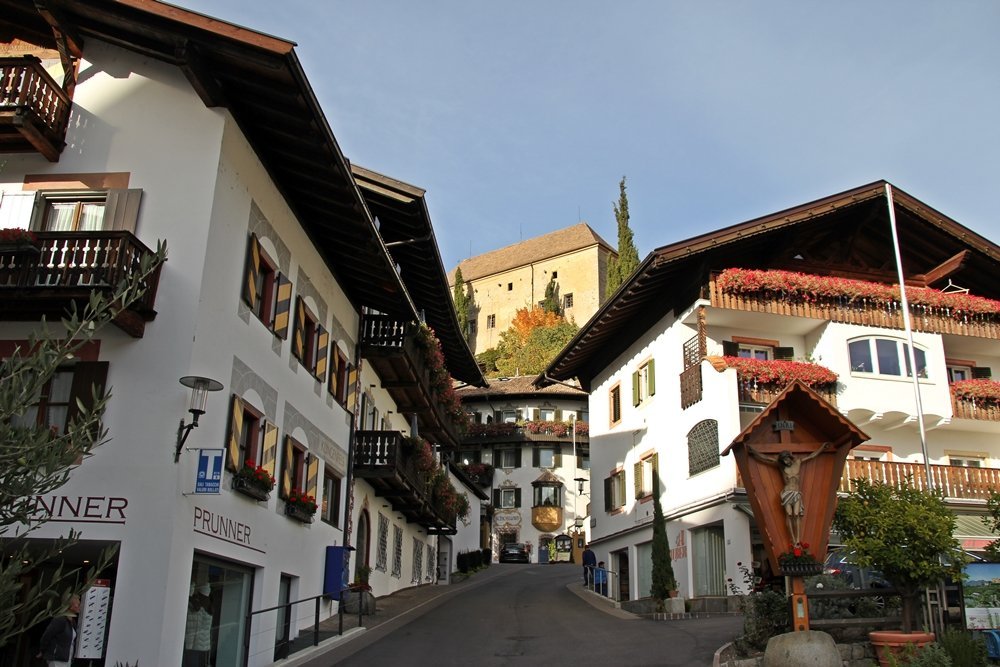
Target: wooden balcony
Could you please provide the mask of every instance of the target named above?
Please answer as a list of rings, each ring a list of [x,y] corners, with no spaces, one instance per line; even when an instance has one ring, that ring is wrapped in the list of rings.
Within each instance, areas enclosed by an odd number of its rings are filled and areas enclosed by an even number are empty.
[[[417,468],[416,458],[399,431],[357,431],[355,437],[353,468],[356,478],[366,480],[374,489],[377,495],[386,499],[391,503],[393,510],[403,514],[405,518],[428,529],[428,533],[451,534],[455,529],[455,522],[448,522],[438,516],[432,505],[430,495],[427,489],[428,475]]]
[[[9,153],[38,152],[51,162],[57,162],[65,144],[65,138],[71,107],[71,100],[65,91],[45,70],[37,56],[26,55],[18,57],[0,57],[0,152]]]
[[[981,401],[980,402],[959,398],[953,395],[952,399],[953,417],[957,419],[967,419],[1000,422],[1000,406],[996,403]]]
[[[842,323],[903,330],[902,310],[899,304],[888,304],[875,303],[862,298],[854,299],[818,296],[808,301],[790,298],[779,293],[765,292],[750,294],[734,294],[724,293],[717,287],[716,274],[712,274],[704,295],[714,307],[743,311],[831,321]],[[967,314],[960,318],[954,317],[948,309],[922,306],[911,306],[911,322],[913,330],[930,333],[963,335],[991,339],[1000,339],[1000,316],[992,314]]]
[[[141,258],[155,254],[128,231],[107,232],[37,232],[38,245],[0,246],[0,319],[7,321],[35,321],[45,316],[48,320],[62,318],[73,303],[81,312],[95,289],[109,295],[121,280],[140,271]],[[159,277],[158,268],[150,277],[143,297],[118,313],[114,321],[124,331],[137,339],[143,336],[145,323],[156,318],[154,306]]]
[[[942,492],[946,498],[965,500],[987,500],[993,490],[1000,491],[1000,469],[937,465],[930,465],[930,471],[934,489]],[[870,461],[848,459],[846,463],[839,489],[840,492],[847,493],[853,490],[852,480],[861,477],[896,486],[911,485],[923,490],[927,486],[926,469],[922,463]]]
[[[505,443],[572,443],[574,439],[572,422],[544,422],[534,421],[525,423],[503,423],[471,424],[462,440],[462,445],[475,445]],[[589,422],[578,421],[575,441],[578,447],[589,447]]]
[[[362,339],[362,354],[381,379],[382,387],[388,391],[395,403],[400,414],[413,414],[417,416],[420,435],[440,445],[458,447],[459,436],[454,422],[443,406],[431,384],[428,360],[416,339],[418,325],[414,322],[404,322],[384,315],[365,315]]]
[[[769,405],[784,388],[770,385],[758,385],[752,380],[738,376],[737,387],[738,399],[741,404],[752,404]],[[826,386],[812,387],[813,390],[833,406],[837,406],[836,390],[835,386]]]

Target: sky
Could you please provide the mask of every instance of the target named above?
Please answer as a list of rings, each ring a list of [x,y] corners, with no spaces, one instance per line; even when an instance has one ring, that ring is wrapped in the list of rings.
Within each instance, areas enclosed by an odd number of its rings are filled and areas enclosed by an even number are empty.
[[[298,43],[295,50],[344,154],[354,163],[425,189],[427,203],[446,270],[467,258],[584,221],[615,247],[618,235],[613,210],[621,178],[626,176],[633,237],[641,258],[658,247],[883,179],[996,243],[1000,243],[1000,38],[1000,3],[996,0],[845,0],[833,3],[814,0],[507,0],[498,3],[475,0],[173,0],[180,6]]]

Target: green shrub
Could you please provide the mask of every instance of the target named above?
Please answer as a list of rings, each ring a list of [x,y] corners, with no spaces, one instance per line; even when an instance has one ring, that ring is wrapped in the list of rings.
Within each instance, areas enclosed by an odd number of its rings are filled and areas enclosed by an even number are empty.
[[[890,667],[954,667],[952,660],[940,644],[933,642],[921,648],[911,644],[904,647],[900,656],[890,655],[888,661]]]
[[[950,657],[954,667],[985,667],[989,664],[985,642],[978,636],[968,631],[954,630],[946,630],[938,636],[937,641],[944,649]]]

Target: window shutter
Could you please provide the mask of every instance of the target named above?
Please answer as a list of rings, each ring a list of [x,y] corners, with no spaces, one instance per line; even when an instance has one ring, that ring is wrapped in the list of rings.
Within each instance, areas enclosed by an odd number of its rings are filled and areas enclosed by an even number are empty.
[[[516,414],[516,419],[519,423],[525,419],[523,410],[519,409],[517,409]]]
[[[791,347],[774,347],[774,360],[787,360],[789,361],[794,359],[794,349]]]
[[[35,202],[35,192],[0,192],[0,228],[29,228],[31,224],[33,207]]]
[[[493,489],[493,504],[494,508],[499,508],[501,501],[501,493],[500,489]]]
[[[634,464],[635,495],[636,499],[644,497],[643,480],[643,462],[639,461]]]
[[[991,379],[991,367],[973,367],[971,370],[972,378],[977,379]]]
[[[502,423],[502,415],[501,411],[495,410],[493,413],[493,422],[496,423]]]
[[[561,467],[561,463],[562,457],[561,453],[558,449],[554,452],[553,461],[553,467],[556,468]]]
[[[316,356],[316,362],[313,375],[322,381],[326,377],[329,342],[329,334],[327,330],[318,324],[317,328],[316,343],[317,347]]]
[[[241,444],[244,422],[244,410],[242,400],[234,393],[231,402],[229,435],[227,441],[227,453],[226,464],[228,469],[232,471],[238,470],[241,462]]]
[[[306,493],[314,498],[317,498],[318,490],[318,477],[320,460],[317,456],[311,455],[307,468],[306,481]]]
[[[563,421],[562,414],[562,410],[558,409],[555,409],[554,414],[554,421],[559,422],[559,421]]]
[[[357,367],[353,364],[349,364],[347,373],[346,402],[345,408],[353,414],[357,403]]]
[[[637,370],[636,371],[632,373],[632,402],[633,406],[638,406],[640,402],[639,374]]]
[[[651,396],[655,395],[655,359],[650,359],[647,366],[647,395]]]
[[[256,234],[251,234],[247,249],[246,263],[243,288],[243,299],[253,311],[257,311],[259,305],[257,296],[258,292],[258,284],[261,279],[260,272],[260,263],[261,263],[259,243]]]
[[[295,320],[293,332],[292,347],[292,353],[301,363],[305,358],[305,350],[304,350],[306,331],[305,332],[306,316],[305,304],[301,296],[297,296],[295,303]]]
[[[728,356],[737,357],[739,354],[739,346],[737,343],[730,341],[722,341],[723,349],[723,355]]]
[[[514,488],[514,508],[520,508],[522,503],[521,498],[521,488]]]
[[[536,468],[540,466],[540,453],[538,448],[532,447],[532,466]]]
[[[262,457],[261,466],[273,477],[276,472],[276,460],[278,441],[278,430],[277,426],[269,422],[265,422],[263,426],[262,447]]]
[[[335,345],[330,348],[329,367],[329,371],[327,381],[327,388],[330,395],[336,398],[337,394],[337,387],[336,387],[338,371],[338,362],[340,357],[338,348]]]
[[[102,231],[127,231],[135,234],[142,193],[142,189],[110,189],[107,194]]]
[[[98,362],[87,362],[81,361],[74,364],[71,388],[71,395],[67,412],[66,424],[68,424],[80,414],[80,402],[85,409],[92,409],[96,398],[103,397],[105,393],[106,379],[109,366],[109,362],[104,361]]]
[[[610,512],[613,508],[612,503],[612,477],[608,477],[604,479],[604,507],[606,512]]]
[[[273,332],[282,339],[286,339],[288,334],[289,320],[289,313],[291,301],[292,287],[291,281],[283,274],[277,273],[275,279],[275,294],[274,319],[272,325]]]
[[[522,466],[522,448],[517,448],[513,451],[515,452],[514,459],[514,468],[518,468]]]
[[[283,450],[283,459],[281,463],[281,468],[282,472],[281,476],[279,492],[280,497],[284,499],[289,497],[293,485],[294,475],[292,468],[294,460],[294,450],[291,437],[286,435]]]

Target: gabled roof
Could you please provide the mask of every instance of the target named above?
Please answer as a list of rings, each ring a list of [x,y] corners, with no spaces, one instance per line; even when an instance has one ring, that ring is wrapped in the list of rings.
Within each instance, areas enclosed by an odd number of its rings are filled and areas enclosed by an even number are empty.
[[[56,48],[51,21],[68,37],[71,48],[95,39],[179,67],[207,107],[228,108],[275,184],[311,238],[355,308],[370,307],[392,316],[414,318],[415,310],[377,231],[344,157],[293,49],[294,43],[154,0],[46,0],[40,11],[32,0],[0,0],[0,38],[18,37],[49,48]]]
[[[352,173],[371,212],[375,215],[380,233],[419,312],[423,313],[426,321],[441,342],[448,370],[454,378],[476,386],[485,386],[486,382],[467,342],[460,330],[450,291],[422,189],[353,164]]]
[[[646,257],[633,274],[578,333],[545,370],[544,375],[560,381],[576,377],[588,391],[592,378],[667,313],[689,307],[698,297],[711,271],[734,267],[797,270],[824,275],[865,278],[881,282],[895,282],[895,262],[884,180],[656,249]],[[914,279],[934,288],[945,286],[937,276],[942,275],[979,296],[1000,300],[1000,247],[906,193],[893,187],[897,227],[904,273],[908,282]],[[934,271],[948,265],[948,272]]]
[[[475,280],[511,269],[595,246],[601,246],[616,255],[615,250],[586,223],[578,224],[473,257],[460,262],[458,266],[465,281]],[[449,283],[454,284],[455,269],[449,273]]]

